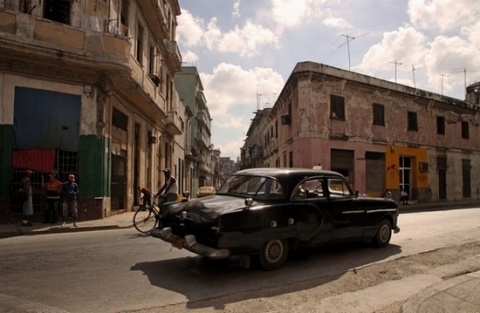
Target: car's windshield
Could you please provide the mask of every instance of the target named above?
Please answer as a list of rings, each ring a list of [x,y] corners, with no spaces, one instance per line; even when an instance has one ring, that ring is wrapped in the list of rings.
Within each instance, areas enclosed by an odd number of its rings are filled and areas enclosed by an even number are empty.
[[[239,175],[234,175],[229,177],[227,181],[223,185],[218,192],[218,194],[226,194],[235,195],[260,199],[278,199],[283,198],[283,189],[280,183],[276,180],[270,177]]]

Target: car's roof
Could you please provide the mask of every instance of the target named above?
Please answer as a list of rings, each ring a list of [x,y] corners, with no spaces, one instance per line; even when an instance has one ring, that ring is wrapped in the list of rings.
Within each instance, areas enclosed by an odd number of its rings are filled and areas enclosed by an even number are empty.
[[[277,177],[294,176],[319,176],[326,175],[331,176],[344,177],[340,173],[332,171],[327,170],[323,170],[304,168],[252,168],[250,169],[246,169],[238,171],[232,175],[242,175],[265,176]]]

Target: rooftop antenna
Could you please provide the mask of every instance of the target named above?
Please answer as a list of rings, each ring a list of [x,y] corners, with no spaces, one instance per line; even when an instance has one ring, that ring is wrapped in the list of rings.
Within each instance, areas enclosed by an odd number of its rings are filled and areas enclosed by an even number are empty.
[[[397,65],[402,65],[402,63],[397,62],[397,60],[394,61],[396,62],[391,62],[389,63],[395,64],[395,83],[397,83]]]
[[[414,88],[416,88],[415,73],[415,68],[413,64],[412,65],[412,72],[413,80]]]
[[[440,73],[441,77],[441,93],[443,96],[443,77],[447,77],[447,78],[452,74],[448,74],[448,75]]]
[[[262,95],[258,93],[258,91],[257,92],[257,113],[260,109],[260,103],[261,97]],[[258,90],[258,88],[256,89]]]
[[[346,37],[346,43],[342,45],[339,46],[339,48],[346,44],[347,46],[348,53],[349,67],[349,72],[351,69],[351,63],[350,52],[349,43],[350,41],[368,34],[369,33],[364,33],[364,34],[357,36],[356,37],[343,34],[341,35],[345,37]]]

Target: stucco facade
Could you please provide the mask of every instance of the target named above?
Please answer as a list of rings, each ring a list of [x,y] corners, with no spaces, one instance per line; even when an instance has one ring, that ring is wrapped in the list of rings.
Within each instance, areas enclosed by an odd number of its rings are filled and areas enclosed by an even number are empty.
[[[297,64],[264,123],[257,122],[263,134],[263,166],[298,167],[310,168],[315,166],[338,171],[347,176],[352,187],[360,192],[379,197],[388,190],[398,199],[402,188],[408,192],[410,200],[422,202],[479,198],[480,176],[480,117],[478,103],[459,100],[398,84],[312,62],[304,62]],[[254,144],[247,136],[246,147]]]
[[[185,142],[182,138],[186,111],[174,88],[174,74],[181,68],[181,56],[175,41],[176,16],[181,13],[177,0],[162,1],[160,6],[150,1],[45,1],[26,9],[24,0],[1,2],[0,9],[0,113],[0,167],[3,178],[0,183],[0,217],[5,220],[22,212],[15,195],[18,182],[26,168],[34,169],[34,214],[40,217],[44,208],[44,195],[40,185],[40,178],[56,170],[63,181],[68,173],[75,172],[80,187],[79,206],[81,219],[104,218],[118,210],[131,210],[140,200],[139,186],[147,187],[156,191],[163,182],[161,171],[164,167],[170,167],[183,186]],[[58,6],[58,10],[50,10],[50,6]]]
[[[189,126],[188,138],[185,152],[186,164],[188,171],[188,189],[193,197],[196,193],[198,187],[205,186],[213,186],[214,166],[212,159],[213,146],[211,143],[211,119],[209,110],[207,104],[207,100],[204,94],[204,88],[197,68],[193,66],[183,66],[180,71],[175,74],[175,84],[179,94],[180,99],[184,102],[187,109],[191,116]]]

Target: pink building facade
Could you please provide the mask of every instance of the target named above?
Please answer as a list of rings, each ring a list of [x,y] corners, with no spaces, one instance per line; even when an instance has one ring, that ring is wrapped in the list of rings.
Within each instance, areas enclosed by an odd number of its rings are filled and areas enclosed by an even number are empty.
[[[263,152],[263,167],[292,167],[311,168],[316,166],[337,171],[346,176],[353,189],[372,196],[380,196],[389,190],[398,200],[403,189],[408,193],[410,201],[429,202],[480,198],[480,118],[478,101],[463,101],[364,75],[311,62],[297,64],[270,112],[262,121],[257,121],[255,129],[250,128],[242,153],[242,159],[248,160],[252,145]],[[249,167],[249,162],[243,162],[245,167]],[[466,99],[477,99],[471,96]]]

